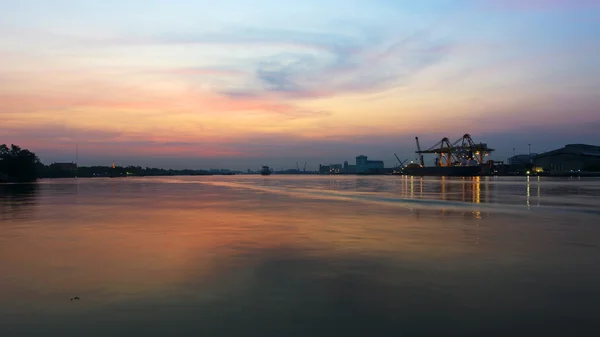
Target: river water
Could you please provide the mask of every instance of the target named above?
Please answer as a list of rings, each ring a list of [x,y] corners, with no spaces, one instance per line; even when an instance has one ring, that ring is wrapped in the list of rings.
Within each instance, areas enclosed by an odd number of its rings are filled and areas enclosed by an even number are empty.
[[[565,336],[596,335],[600,325],[600,179],[502,178],[440,178],[325,176],[282,176],[274,175],[104,179],[45,180],[33,185],[0,185],[0,336],[447,336]]]

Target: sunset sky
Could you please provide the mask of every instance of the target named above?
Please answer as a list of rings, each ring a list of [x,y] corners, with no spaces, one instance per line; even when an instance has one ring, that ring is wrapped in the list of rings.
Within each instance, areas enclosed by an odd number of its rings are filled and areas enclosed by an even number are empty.
[[[308,167],[350,160],[361,153],[394,165],[394,152],[404,158],[414,158],[414,136],[419,136],[425,148],[447,135],[452,141],[466,133],[496,149],[495,159],[504,159],[515,151],[525,153],[530,142],[535,153],[573,143],[600,144],[600,0],[480,0],[476,1],[326,0],[281,1],[123,0],[0,0],[0,143],[16,143],[37,153],[45,163],[75,160],[75,144],[79,144],[80,165],[109,165],[114,159],[119,164],[179,168],[255,168],[264,164],[290,168],[308,161]]]

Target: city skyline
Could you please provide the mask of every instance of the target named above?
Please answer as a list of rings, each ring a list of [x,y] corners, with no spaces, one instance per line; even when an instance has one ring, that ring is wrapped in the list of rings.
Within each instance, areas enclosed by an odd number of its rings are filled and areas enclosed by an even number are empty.
[[[305,1],[292,4],[262,0],[251,4],[240,1],[103,1],[25,1],[0,3],[0,48],[4,62],[0,66],[0,143],[14,143],[36,152],[45,161],[74,161],[77,143],[81,165],[109,165],[113,160],[128,165],[181,168],[256,168],[263,164],[290,169],[307,160],[312,170],[323,164],[351,162],[361,153],[393,167],[396,153],[402,158],[414,159],[414,137],[418,135],[424,148],[444,137],[454,140],[466,133],[497,150],[492,158],[503,160],[514,152],[526,154],[531,143],[533,152],[556,149],[568,143],[600,144],[600,100],[596,92],[600,84],[600,3],[596,1],[429,1],[418,4],[408,1]]]

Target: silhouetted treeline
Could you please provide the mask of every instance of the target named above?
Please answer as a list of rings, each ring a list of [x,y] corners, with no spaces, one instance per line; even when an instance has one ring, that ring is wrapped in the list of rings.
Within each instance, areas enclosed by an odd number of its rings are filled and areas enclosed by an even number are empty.
[[[107,166],[94,166],[88,167],[84,166],[71,169],[56,165],[52,165],[46,166],[44,165],[38,169],[38,178],[57,178],[80,177],[84,178],[99,177],[115,177],[138,176],[166,176],[189,175],[210,175],[210,172],[199,170],[168,170],[164,169],[135,166],[122,167],[118,166],[114,168]]]
[[[201,170],[178,170],[153,168],[136,166],[120,167],[101,166],[79,167],[73,163],[55,163],[48,165],[44,165],[34,153],[26,149],[22,149],[16,145],[8,146],[4,144],[0,146],[0,182],[27,182],[34,181],[38,178],[62,178],[85,177],[115,177],[138,176],[165,176],[188,175],[211,175],[211,173]]]
[[[40,164],[39,159],[34,153],[26,149],[22,149],[18,146],[13,144],[9,147],[3,143],[0,147],[0,182],[25,182],[34,181],[37,176],[37,168]]]

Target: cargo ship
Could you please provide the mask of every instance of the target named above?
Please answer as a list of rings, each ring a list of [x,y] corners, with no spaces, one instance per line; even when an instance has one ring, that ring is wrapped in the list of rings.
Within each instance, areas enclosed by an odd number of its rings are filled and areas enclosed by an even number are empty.
[[[262,166],[262,168],[260,174],[264,176],[272,174],[271,173],[271,168],[270,170],[269,166]]]
[[[416,165],[411,167],[410,165],[404,169],[404,173],[408,175],[417,176],[477,176],[482,174],[482,166],[438,166],[424,167]]]

